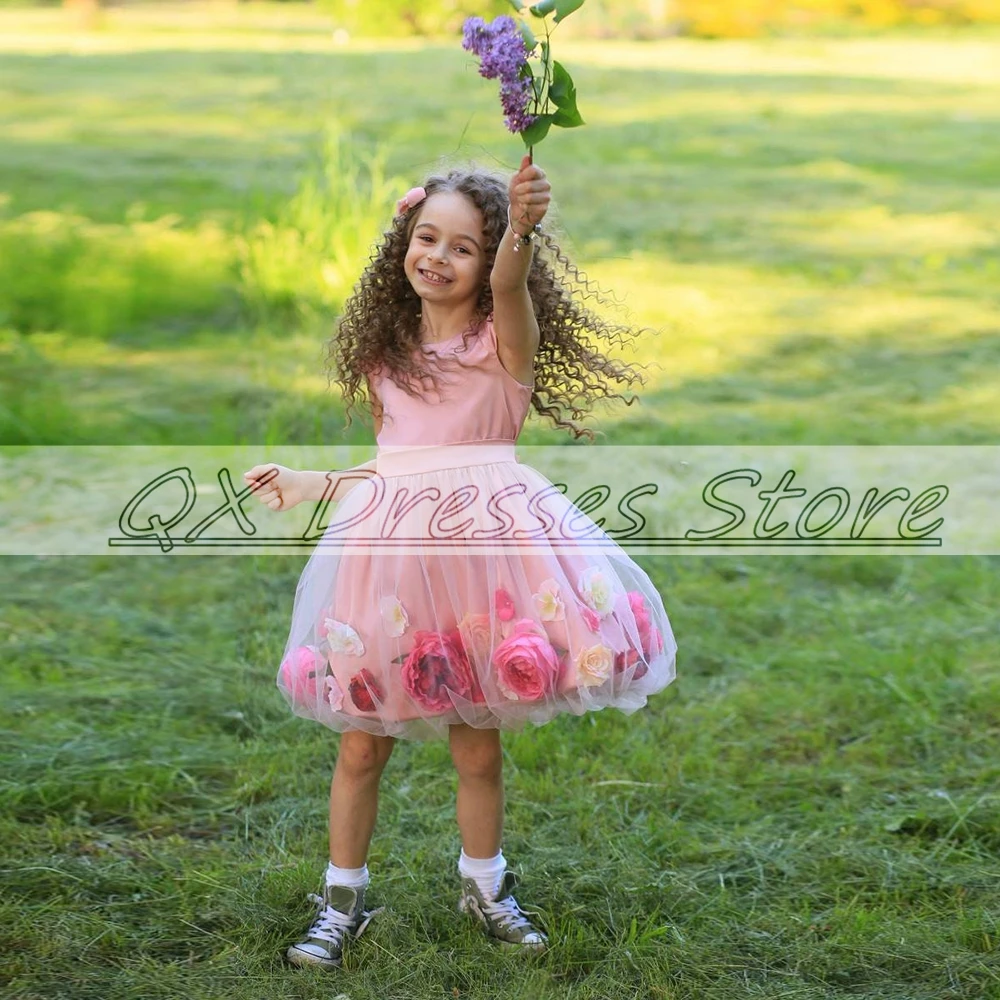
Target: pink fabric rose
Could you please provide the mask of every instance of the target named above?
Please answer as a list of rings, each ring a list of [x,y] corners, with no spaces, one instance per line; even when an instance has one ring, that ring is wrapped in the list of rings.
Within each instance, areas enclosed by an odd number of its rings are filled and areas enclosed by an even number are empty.
[[[293,702],[300,706],[315,706],[318,693],[318,684],[325,672],[325,663],[315,646],[300,646],[288,654],[281,665],[281,677],[284,688],[288,691]]]
[[[641,634],[644,630],[648,632],[650,625],[650,619],[648,607],[644,595],[638,591],[628,591],[627,596],[630,609],[636,621],[637,626]]]
[[[647,659],[663,651],[664,646],[662,636],[658,628],[654,626],[649,633],[648,638],[648,644],[643,644],[643,652]]]
[[[497,672],[497,684],[502,693],[510,700],[534,701],[543,697],[552,687],[559,670],[558,655],[539,626],[532,619],[521,619],[515,623],[513,633],[498,645],[493,655],[493,663]]]
[[[649,608],[643,595],[637,591],[630,591],[627,595],[630,609],[636,622],[643,657],[647,660],[663,649],[661,632],[657,628],[652,626]]]
[[[474,679],[459,629],[454,629],[444,634],[420,629],[414,633],[414,646],[401,667],[401,680],[408,695],[420,705],[435,713],[441,713],[453,707],[449,692],[468,699],[473,694]]]
[[[512,599],[508,592],[502,588],[498,588],[495,593],[495,598],[494,603],[497,616],[501,621],[507,622],[512,620],[515,615],[515,607]]]

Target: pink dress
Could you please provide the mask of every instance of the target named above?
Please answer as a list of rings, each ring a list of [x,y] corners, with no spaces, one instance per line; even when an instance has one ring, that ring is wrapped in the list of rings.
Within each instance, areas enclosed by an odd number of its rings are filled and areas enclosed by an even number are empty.
[[[377,475],[357,484],[338,503],[323,537],[301,574],[277,683],[293,711],[339,732],[352,729],[409,739],[445,737],[451,724],[463,723],[482,728],[521,729],[527,721],[539,726],[566,711],[577,715],[612,706],[630,715],[675,678],[676,643],[660,596],[645,572],[538,470],[515,459],[514,446],[528,413],[533,388],[517,381],[501,364],[491,316],[473,335],[428,346],[436,356],[456,359],[439,367],[443,391],[410,396],[382,373],[371,380],[383,407],[383,426],[378,438]],[[571,522],[587,535],[586,545],[553,535],[550,525]]]

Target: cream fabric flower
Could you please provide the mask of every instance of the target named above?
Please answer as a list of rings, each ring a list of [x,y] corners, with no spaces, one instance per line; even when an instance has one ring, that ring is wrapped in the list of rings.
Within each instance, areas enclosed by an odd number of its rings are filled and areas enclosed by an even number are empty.
[[[565,608],[559,593],[558,583],[551,578],[546,580],[540,585],[539,590],[533,597],[541,621],[561,621],[565,619]]]
[[[578,590],[584,603],[603,617],[611,613],[615,603],[615,591],[611,581],[600,567],[593,566],[587,569],[580,576],[578,584]]]
[[[491,634],[491,620],[489,614],[467,612],[457,626],[467,651],[482,661],[488,661],[490,652]]]
[[[613,666],[613,651],[605,645],[599,644],[582,650],[577,657],[576,664],[578,683],[584,686],[596,686],[604,683],[611,677]]]
[[[386,634],[393,637],[399,637],[404,634],[409,624],[408,615],[398,598],[394,596],[386,596],[381,599],[380,610]]]
[[[360,656],[364,654],[365,647],[358,633],[347,623],[328,618],[324,622],[327,639],[331,652]]]

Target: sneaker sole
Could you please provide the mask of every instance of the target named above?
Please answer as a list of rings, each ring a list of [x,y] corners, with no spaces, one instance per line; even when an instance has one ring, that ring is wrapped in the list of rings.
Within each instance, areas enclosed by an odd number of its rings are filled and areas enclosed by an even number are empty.
[[[470,912],[469,903],[465,897],[461,897],[458,904],[458,912],[468,915],[485,933],[489,940],[505,948],[516,949],[538,953],[546,951],[549,945],[547,941],[540,943],[525,943],[508,941],[489,934],[482,921],[474,912]]]
[[[298,967],[311,966],[317,966],[330,969],[341,969],[341,961],[321,957],[308,952],[301,951],[294,946],[290,946],[286,952],[286,957],[290,963]]]

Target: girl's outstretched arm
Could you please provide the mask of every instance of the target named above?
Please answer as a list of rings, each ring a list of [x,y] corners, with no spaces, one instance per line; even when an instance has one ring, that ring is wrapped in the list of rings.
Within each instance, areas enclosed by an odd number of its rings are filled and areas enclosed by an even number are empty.
[[[494,326],[502,363],[511,373],[530,372],[540,339],[540,332],[527,286],[527,278],[533,258],[534,243],[515,251],[516,240],[543,219],[549,205],[551,187],[542,170],[525,155],[518,173],[511,179],[509,191],[510,214],[516,233],[508,225],[498,248],[490,280],[493,299]]]
[[[376,459],[372,459],[366,463],[340,471],[302,471],[304,500],[319,501],[332,487],[333,492],[326,497],[333,502],[338,502],[361,481],[372,477],[376,472]]]

